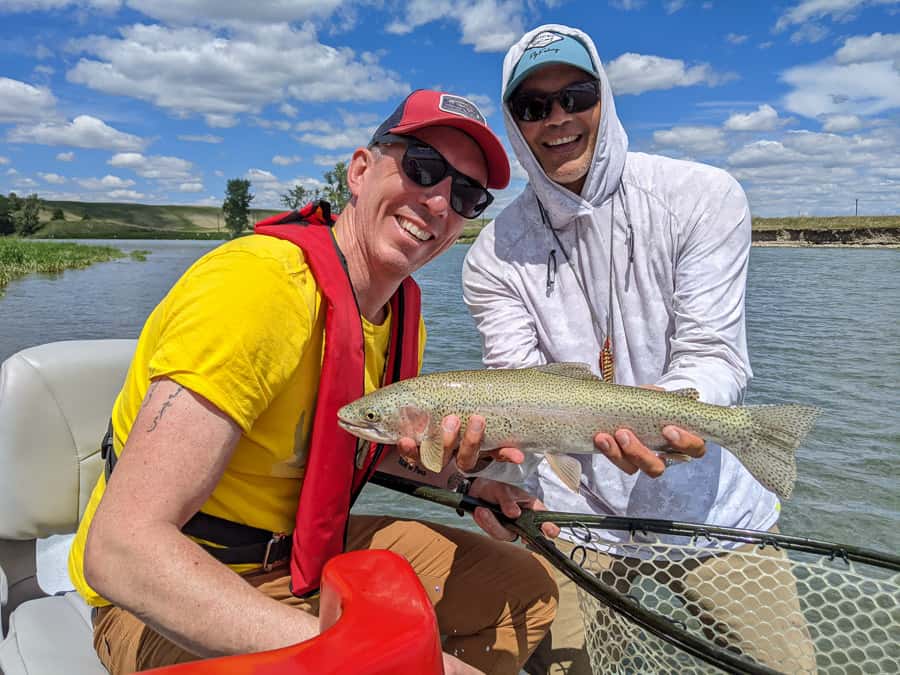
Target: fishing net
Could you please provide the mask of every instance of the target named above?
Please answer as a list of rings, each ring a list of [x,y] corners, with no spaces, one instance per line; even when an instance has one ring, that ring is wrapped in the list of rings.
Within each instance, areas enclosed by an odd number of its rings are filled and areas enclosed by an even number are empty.
[[[736,540],[701,531],[689,537],[672,537],[645,531],[610,532],[599,527],[581,524],[564,526],[574,543],[559,545],[569,560],[605,586],[626,597],[635,607],[665,618],[676,631],[692,636],[733,656],[736,660],[717,664],[728,671],[801,673],[900,673],[900,575],[871,560],[853,560],[841,549],[824,546],[818,551],[794,549],[789,539],[768,533],[745,534],[738,549],[732,547]],[[718,673],[721,669],[685,650],[683,643],[662,639],[604,601],[584,583],[576,588],[585,625],[586,646],[594,673]]]
[[[746,673],[900,673],[900,557],[852,546],[844,546],[774,533],[659,520],[526,511],[516,520],[507,519],[494,508],[496,516],[575,583],[585,627],[586,646],[594,674],[650,674],[731,672]],[[493,506],[472,498],[378,473],[372,482],[463,511]],[[540,524],[552,521],[564,531],[556,543],[542,536]]]

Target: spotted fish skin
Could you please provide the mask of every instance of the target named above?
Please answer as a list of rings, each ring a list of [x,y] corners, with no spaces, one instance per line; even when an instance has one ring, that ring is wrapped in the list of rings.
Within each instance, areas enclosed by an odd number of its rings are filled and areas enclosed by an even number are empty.
[[[580,464],[568,455],[597,452],[592,439],[597,432],[612,433],[619,428],[629,428],[646,447],[663,452],[669,447],[660,430],[671,424],[729,449],[763,485],[783,498],[790,498],[796,477],[795,451],[812,426],[818,411],[815,407],[792,404],[769,406],[720,406],[699,402],[694,390],[666,392],[607,383],[594,376],[585,364],[560,363],[532,368],[437,372],[394,383],[371,393],[343,407],[338,413],[339,423],[348,432],[375,442],[394,443],[401,437],[411,437],[420,443],[420,456],[425,467],[436,472],[442,468],[441,419],[451,413],[459,416],[464,427],[473,413],[486,417],[482,450],[509,447],[545,455],[554,469],[571,489],[577,489],[580,479]]]

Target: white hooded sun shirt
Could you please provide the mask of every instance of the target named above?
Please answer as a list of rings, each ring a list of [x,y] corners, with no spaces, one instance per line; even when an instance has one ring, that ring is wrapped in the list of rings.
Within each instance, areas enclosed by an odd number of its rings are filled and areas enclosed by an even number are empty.
[[[467,254],[463,269],[464,297],[483,340],[483,361],[488,368],[520,368],[554,362],[585,362],[599,375],[598,357],[611,318],[616,383],[628,385],[654,384],[669,390],[691,387],[699,391],[701,401],[722,405],[740,404],[752,374],[746,346],[744,306],[745,285],[751,238],[751,216],[741,186],[726,172],[706,165],[627,151],[628,138],[617,116],[609,82],[591,38],[579,30],[559,25],[544,25],[526,34],[506,54],[503,69],[504,86],[533,36],[548,29],[578,38],[588,49],[601,81],[601,121],[592,163],[580,196],[549,179],[531,152],[507,106],[503,106],[508,138],[530,181],[521,194],[484,229]],[[576,494],[564,486],[545,461],[528,461],[523,465],[491,466],[489,476],[522,484],[553,510],[678,520],[764,530],[775,524],[780,506],[777,497],[762,486],[729,451],[708,442],[705,457],[667,469],[660,478],[622,472],[601,454],[576,455],[583,469],[581,492]],[[545,209],[547,222],[542,220],[538,199]]]

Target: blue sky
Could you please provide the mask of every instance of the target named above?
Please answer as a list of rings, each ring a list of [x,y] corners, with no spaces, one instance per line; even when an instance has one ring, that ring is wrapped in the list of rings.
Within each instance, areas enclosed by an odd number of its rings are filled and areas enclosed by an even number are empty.
[[[900,214],[900,0],[788,0],[773,3],[730,0],[351,0],[0,0],[0,193],[38,194],[45,199],[220,205],[228,178],[249,177],[258,207],[278,207],[279,195],[298,182],[313,187],[336,162],[347,159],[408,91],[422,87],[439,88],[473,98],[506,143],[499,103],[501,63],[506,49],[527,30],[547,21],[578,26],[593,37],[613,84],[618,112],[630,137],[630,149],[704,161],[729,170],[743,183],[755,216],[852,215],[858,198],[860,214]],[[507,204],[524,186],[524,174],[514,161],[513,183],[497,195],[497,206]]]

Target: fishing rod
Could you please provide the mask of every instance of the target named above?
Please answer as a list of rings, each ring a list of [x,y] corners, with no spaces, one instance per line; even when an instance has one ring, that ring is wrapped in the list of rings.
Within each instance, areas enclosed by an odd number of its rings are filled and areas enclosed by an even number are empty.
[[[809,619],[797,605],[790,617],[806,624],[817,649],[816,658],[825,665],[840,665],[837,633],[846,633],[846,628],[836,629],[838,617],[850,621],[854,638],[873,644],[872,665],[888,664],[894,656],[875,644],[880,640],[871,624],[896,622],[900,600],[897,573],[900,569],[900,557],[861,547],[839,545],[810,538],[668,520],[526,510],[516,519],[507,518],[497,506],[476,498],[378,472],[370,480],[380,486],[456,510],[461,515],[481,507],[489,509],[503,525],[516,534],[593,599],[611,610],[635,625],[672,647],[730,673],[772,674],[782,672],[716,642],[702,625],[692,633],[686,620],[676,619],[648,605],[668,606],[651,592],[620,591],[621,584],[633,586],[634,579],[646,574],[639,566],[652,556],[657,562],[682,561],[683,567],[724,555],[737,556],[751,567],[758,565],[756,576],[774,589],[786,586],[779,565],[791,573],[790,580],[811,606],[823,592],[829,595],[827,617]],[[585,561],[600,552],[630,563],[613,584],[611,570],[595,573]],[[541,532],[540,526],[548,521],[567,531],[575,546],[571,558]],[[816,556],[810,562],[762,558],[765,547],[795,551],[796,556]],[[719,540],[740,544],[757,544],[752,553],[718,546]],[[669,543],[661,540],[645,541],[652,534],[689,538],[689,543]],[[643,668],[654,656],[647,645],[645,653],[636,657]],[[626,533],[630,541],[609,540],[608,532]],[[689,672],[675,654],[677,672]],[[871,620],[872,614],[887,617],[880,622]],[[852,607],[835,611],[849,600]],[[863,604],[864,595],[875,600]],[[686,602],[686,609],[700,611]],[[843,610],[844,617],[832,616]]]

